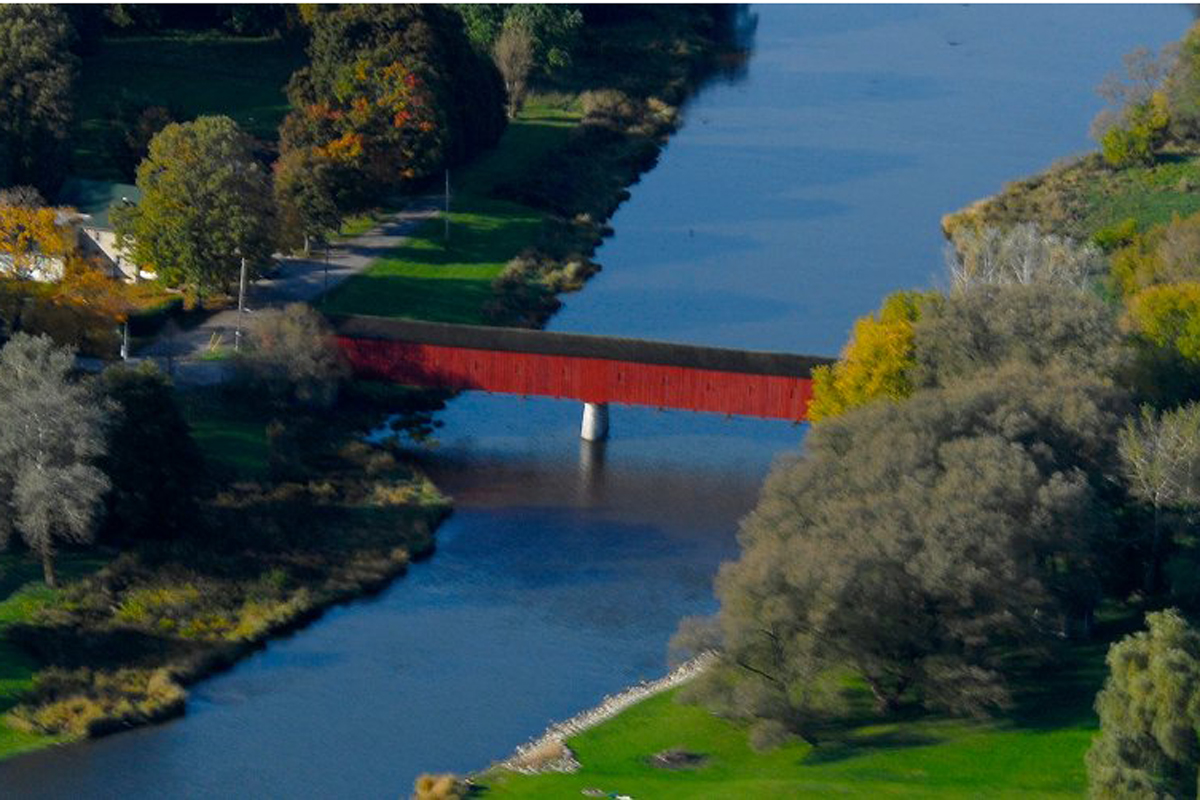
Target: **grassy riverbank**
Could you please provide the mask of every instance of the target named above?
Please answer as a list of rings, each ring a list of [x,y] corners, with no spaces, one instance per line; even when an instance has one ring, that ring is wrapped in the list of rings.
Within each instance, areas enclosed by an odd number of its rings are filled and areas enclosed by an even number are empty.
[[[1174,215],[1187,216],[1200,210],[1200,152],[1173,151],[1161,153],[1153,164],[1115,169],[1104,164],[1099,154],[1094,153],[1056,165],[1038,174],[1009,183],[998,193],[945,216],[942,223],[944,231],[951,233],[960,226],[977,227],[994,226],[1005,227],[1024,222],[1034,222],[1047,232],[1087,241],[1103,230],[1131,220],[1135,229],[1144,230],[1171,220]]]
[[[555,294],[577,290],[599,268],[590,258],[607,231],[605,222],[628,195],[627,187],[652,166],[678,119],[678,107],[713,65],[716,45],[694,15],[657,7],[642,17],[589,28],[572,68],[532,95],[509,125],[497,147],[452,176],[452,198],[448,239],[444,219],[429,221],[408,243],[334,289],[326,300],[328,312],[397,316],[463,323],[539,326],[559,307]],[[368,216],[348,221],[344,235],[371,223]]]
[[[96,735],[182,713],[186,685],[228,666],[272,636],[307,622],[331,605],[380,589],[433,547],[433,530],[450,507],[425,476],[380,450],[353,441],[359,425],[407,404],[414,424],[421,425],[433,399],[396,388],[383,394],[352,387],[336,422],[293,414],[281,434],[272,413],[220,388],[190,389],[181,400],[205,461],[209,489],[199,497],[196,529],[178,538],[60,555],[61,589],[44,587],[38,562],[27,556],[5,555],[0,583],[0,713],[0,758],[38,746]]]
[[[913,797],[961,798],[976,797],[1080,797],[1085,787],[1083,756],[1094,730],[1086,724],[1040,730],[943,720],[852,725],[815,749],[797,741],[760,754],[748,747],[746,728],[713,716],[698,706],[678,704],[673,691],[646,701],[605,724],[570,740],[569,744],[584,767],[577,773],[528,776],[511,773],[484,776],[484,797],[569,797],[591,787],[641,798],[720,798]],[[693,766],[666,768],[652,765],[653,755],[674,749],[694,754],[703,760]]]
[[[484,798],[579,796],[582,789],[593,788],[642,798],[779,798],[856,797],[969,798],[1080,797],[1087,787],[1083,756],[1097,728],[1091,702],[1104,677],[1104,641],[1077,645],[1054,676],[1029,681],[1013,712],[992,722],[952,719],[909,712],[887,719],[877,718],[864,691],[850,699],[850,714],[819,732],[817,747],[795,740],[763,753],[750,749],[746,726],[714,716],[701,706],[679,702],[679,688],[656,696],[567,741],[582,767],[577,773],[528,775],[492,770],[478,777]],[[692,754],[694,764],[672,767],[656,766],[654,756],[671,750]]]

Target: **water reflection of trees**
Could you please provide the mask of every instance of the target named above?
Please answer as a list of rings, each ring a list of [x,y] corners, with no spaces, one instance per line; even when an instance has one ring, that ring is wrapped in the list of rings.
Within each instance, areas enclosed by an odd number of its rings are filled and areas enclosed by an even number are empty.
[[[722,12],[715,15],[717,26],[717,40],[722,45],[713,63],[710,74],[705,77],[707,81],[733,84],[744,80],[748,74],[748,64],[753,50],[758,22],[758,14],[750,10],[749,4],[732,4],[722,7]]]

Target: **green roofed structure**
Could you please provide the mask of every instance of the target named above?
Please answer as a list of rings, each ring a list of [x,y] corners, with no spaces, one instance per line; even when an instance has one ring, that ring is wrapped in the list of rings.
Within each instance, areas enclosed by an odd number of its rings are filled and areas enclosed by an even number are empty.
[[[88,226],[107,231],[113,231],[108,212],[114,204],[122,202],[138,203],[142,195],[137,187],[131,184],[115,183],[77,178],[70,178],[65,183],[56,200],[55,205],[62,206],[69,206],[88,217]]]
[[[86,250],[107,260],[113,268],[127,279],[134,280],[138,279],[137,269],[118,245],[110,217],[111,208],[120,203],[137,203],[142,195],[135,185],[75,178],[71,178],[66,181],[55,200],[55,205],[74,208],[80,215],[79,223],[82,243]],[[153,273],[142,272],[140,277],[153,278]]]

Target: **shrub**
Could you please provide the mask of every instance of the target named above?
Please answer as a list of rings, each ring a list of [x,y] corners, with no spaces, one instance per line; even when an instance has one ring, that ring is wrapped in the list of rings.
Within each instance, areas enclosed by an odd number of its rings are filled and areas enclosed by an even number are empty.
[[[1156,226],[1143,234],[1134,235],[1128,244],[1114,254],[1110,271],[1112,281],[1116,289],[1127,297],[1147,287],[1159,284],[1200,281],[1200,213],[1185,217],[1175,216],[1168,224]]]
[[[181,712],[187,695],[167,670],[125,669],[109,672],[82,669],[71,671],[52,668],[39,673],[33,690],[25,702],[13,709],[6,720],[19,730],[46,735],[79,738],[98,735],[134,724],[164,719]]]
[[[1154,162],[1156,150],[1164,141],[1170,120],[1165,99],[1161,93],[1155,93],[1150,99],[1129,109],[1123,124],[1114,125],[1105,132],[1100,140],[1102,154],[1109,165],[1119,169],[1137,165],[1148,165]]]
[[[276,402],[327,407],[336,399],[341,381],[349,375],[349,368],[335,342],[328,325],[320,314],[305,304],[293,303],[281,310],[269,309],[256,313],[251,326],[247,351],[237,362],[251,382],[261,385]]]
[[[580,97],[580,103],[584,114],[583,123],[621,130],[633,124],[640,118],[643,110],[640,103],[622,92],[614,89],[587,90]]]
[[[180,619],[190,616],[204,601],[200,591],[194,584],[186,583],[179,585],[158,585],[134,588],[125,594],[115,614],[117,620],[149,629],[170,630],[176,628]]]
[[[782,723],[774,719],[764,719],[751,724],[748,734],[748,741],[752,749],[760,753],[774,749],[797,737]]]
[[[1051,234],[1042,234],[1033,223],[1022,223],[1006,229],[988,226],[981,229],[961,228],[956,231],[946,249],[946,260],[953,287],[960,290],[989,285],[1048,284],[1085,287],[1104,274],[1104,262],[1102,254],[1096,246],[1088,244],[1080,245],[1067,238]]]
[[[468,787],[453,774],[434,774],[424,773],[417,778],[414,785],[413,800],[460,800],[468,796]]]
[[[1093,234],[1092,242],[1106,252],[1110,252],[1130,244],[1138,232],[1138,222],[1136,218],[1129,217],[1102,228]]]

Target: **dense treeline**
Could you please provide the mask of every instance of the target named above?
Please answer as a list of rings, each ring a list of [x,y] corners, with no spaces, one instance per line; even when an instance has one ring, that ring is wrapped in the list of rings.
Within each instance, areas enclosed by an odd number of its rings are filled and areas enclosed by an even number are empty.
[[[0,188],[16,185],[33,185],[44,191],[55,191],[67,174],[73,118],[74,84],[79,61],[71,52],[74,35],[68,16],[58,6],[6,4],[0,8]]]

